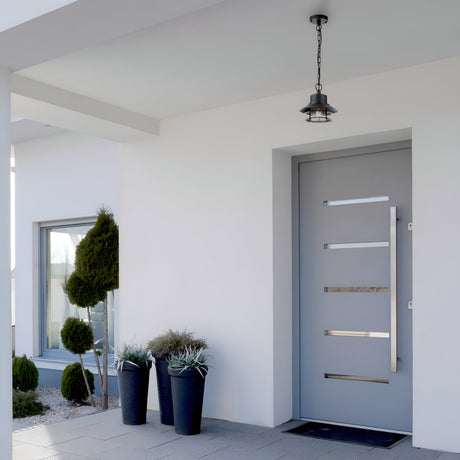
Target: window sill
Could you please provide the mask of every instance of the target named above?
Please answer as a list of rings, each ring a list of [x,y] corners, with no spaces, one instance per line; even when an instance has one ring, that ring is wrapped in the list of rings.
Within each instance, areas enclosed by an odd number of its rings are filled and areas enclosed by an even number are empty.
[[[78,356],[72,361],[62,359],[42,357],[35,357],[31,360],[36,364],[37,369],[41,369],[64,370],[66,366],[75,362],[79,362]],[[84,364],[86,369],[90,370],[93,374],[97,374],[97,367],[95,364],[87,363],[84,359]],[[108,375],[113,376],[117,375],[115,366],[110,362],[112,361],[109,356]],[[102,369],[102,362],[101,364],[101,371]]]

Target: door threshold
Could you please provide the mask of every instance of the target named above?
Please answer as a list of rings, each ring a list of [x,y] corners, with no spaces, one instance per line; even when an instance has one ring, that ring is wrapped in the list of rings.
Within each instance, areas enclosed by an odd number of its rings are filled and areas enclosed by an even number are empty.
[[[359,425],[343,423],[328,420],[324,420],[308,418],[301,417],[300,419],[301,421],[322,423],[348,427],[366,429],[376,431],[382,431],[391,433],[402,434],[412,436],[413,433],[408,431],[394,430],[383,428],[368,426]]]

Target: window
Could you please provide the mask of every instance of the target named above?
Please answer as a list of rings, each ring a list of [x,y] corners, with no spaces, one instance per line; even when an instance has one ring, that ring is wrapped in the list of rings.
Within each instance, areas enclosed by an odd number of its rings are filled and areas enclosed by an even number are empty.
[[[63,286],[74,270],[76,247],[94,225],[95,221],[88,221],[60,224],[45,224],[40,227],[40,276],[41,342],[40,347],[42,356],[50,359],[69,360],[75,360],[75,356],[66,350],[60,339],[60,332],[65,322],[68,317],[78,317],[87,321],[87,310],[71,304],[64,291]],[[101,302],[91,310],[91,316],[96,344],[96,348],[102,350],[103,326],[103,306]],[[113,348],[114,344],[113,323],[113,294],[109,294],[108,298],[109,326],[109,353]],[[93,353],[89,350],[88,355]]]

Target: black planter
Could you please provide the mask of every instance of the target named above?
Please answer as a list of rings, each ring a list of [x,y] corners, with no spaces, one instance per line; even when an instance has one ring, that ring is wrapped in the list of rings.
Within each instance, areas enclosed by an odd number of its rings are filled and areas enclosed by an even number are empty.
[[[184,370],[173,369],[169,367],[168,371],[171,378],[171,382],[173,406],[175,430],[177,434],[188,435],[200,434],[202,410],[205,380],[196,369]]]
[[[166,358],[155,358],[155,365],[158,391],[160,414],[161,423],[167,425],[174,425],[173,405],[171,387],[171,380],[168,371],[168,362]]]
[[[151,362],[146,365],[136,366],[130,363],[124,362],[122,368],[117,371],[119,394],[122,411],[122,419],[124,424],[131,425],[146,424],[146,418],[148,391],[149,377]]]

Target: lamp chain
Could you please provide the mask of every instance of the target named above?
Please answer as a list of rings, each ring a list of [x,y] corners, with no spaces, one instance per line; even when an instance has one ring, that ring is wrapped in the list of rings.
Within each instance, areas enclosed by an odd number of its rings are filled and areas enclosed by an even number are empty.
[[[321,22],[318,22],[316,27],[317,35],[318,48],[317,55],[317,67],[318,71],[317,74],[318,80],[316,85],[315,86],[316,90],[320,92],[322,90],[322,86],[320,82],[321,74],[321,57],[322,35],[322,27]]]

